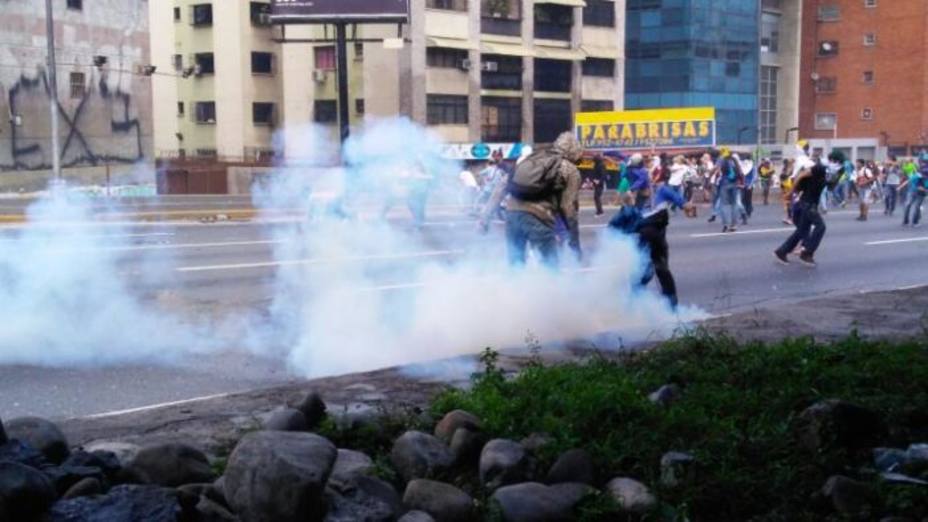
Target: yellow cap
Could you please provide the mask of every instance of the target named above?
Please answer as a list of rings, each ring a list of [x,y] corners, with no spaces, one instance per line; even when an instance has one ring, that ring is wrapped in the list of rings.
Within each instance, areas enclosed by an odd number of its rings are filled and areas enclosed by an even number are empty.
[[[804,148],[807,144],[808,146],[808,141],[803,139],[797,141],[797,146],[801,148]]]
[[[727,157],[731,155],[731,152],[729,148],[724,146],[720,148],[720,155],[723,157]]]

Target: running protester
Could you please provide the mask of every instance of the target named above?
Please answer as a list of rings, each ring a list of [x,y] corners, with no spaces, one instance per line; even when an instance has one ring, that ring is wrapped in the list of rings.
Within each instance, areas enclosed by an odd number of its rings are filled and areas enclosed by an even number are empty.
[[[827,169],[825,165],[819,163],[809,168],[803,169],[796,178],[794,192],[801,194],[797,206],[799,216],[795,217],[797,225],[796,229],[782,245],[774,251],[774,256],[778,262],[785,265],[789,264],[788,255],[802,243],[803,249],[799,257],[801,263],[810,267],[816,266],[814,255],[824,236],[826,227],[819,211],[819,202],[826,183]]]
[[[762,191],[763,203],[765,206],[769,205],[769,195],[773,180],[774,170],[770,158],[764,158],[758,168],[758,175]]]
[[[897,204],[899,187],[902,182],[902,170],[895,157],[891,157],[886,169],[886,178],[884,184],[884,190],[885,194],[884,198],[885,204],[884,215],[891,216],[894,214]]]
[[[722,148],[721,153],[721,160],[718,165],[719,182],[718,187],[718,198],[723,227],[723,232],[736,232],[736,217],[735,213],[739,202],[739,193],[744,185],[744,177],[738,161],[727,148]]]
[[[860,214],[856,219],[859,221],[867,221],[869,209],[869,205],[875,180],[875,175],[864,160],[860,159],[858,162],[858,166],[855,185],[856,184],[860,200],[859,203]]]
[[[916,170],[909,179],[900,186],[900,191],[908,186],[908,199],[905,210],[904,217],[903,226],[909,226],[916,227],[920,226],[921,210],[922,205],[928,192],[928,162],[921,162],[921,170]],[[910,216],[912,217],[910,222]]]

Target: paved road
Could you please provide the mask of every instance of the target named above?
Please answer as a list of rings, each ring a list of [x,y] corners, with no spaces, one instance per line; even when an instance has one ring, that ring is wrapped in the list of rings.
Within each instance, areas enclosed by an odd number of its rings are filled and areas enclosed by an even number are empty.
[[[827,215],[828,232],[818,256],[819,268],[775,265],[771,252],[792,230],[780,223],[779,206],[759,207],[750,225],[733,234],[721,234],[719,224],[707,224],[704,213],[697,219],[674,218],[670,228],[671,266],[677,278],[681,302],[697,305],[714,314],[825,295],[907,287],[926,283],[924,268],[928,252],[928,229],[901,228],[899,218],[886,218],[877,208],[868,223],[855,222],[855,212],[839,210]],[[266,309],[273,291],[274,275],[281,265],[271,252],[278,243],[273,231],[287,224],[271,222],[227,223],[139,224],[117,229],[101,227],[99,235],[119,234],[130,243],[119,248],[119,277],[132,279],[157,268],[158,281],[135,285],[142,298],[181,304],[191,310]],[[94,414],[270,385],[293,379],[278,360],[262,359],[235,352],[203,357],[179,366],[138,366],[97,369],[54,369],[0,365],[0,417],[28,414],[62,417]],[[484,239],[475,239],[474,223],[454,210],[445,209],[432,215],[423,230],[403,232],[423,236],[419,252],[401,252],[401,257],[362,256],[344,261],[356,264],[375,282],[371,291],[401,292],[416,282],[416,259],[440,260],[451,265],[467,254],[462,244],[478,245],[491,255],[504,255],[499,225]],[[582,242],[589,253],[597,251],[605,219],[583,210]],[[286,262],[309,263],[324,274],[326,263],[294,256]],[[22,233],[19,227],[0,231],[0,243]],[[405,216],[397,212],[395,226],[408,230]],[[152,261],[151,254],[165,255]]]

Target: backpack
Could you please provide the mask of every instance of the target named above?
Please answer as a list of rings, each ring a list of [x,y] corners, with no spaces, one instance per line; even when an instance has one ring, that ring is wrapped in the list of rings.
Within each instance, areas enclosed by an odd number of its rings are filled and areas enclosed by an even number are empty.
[[[515,172],[510,178],[508,185],[508,192],[515,198],[526,201],[540,201],[558,197],[566,187],[566,181],[560,174],[560,168],[561,156],[551,151],[539,151],[533,153],[516,166]]]
[[[640,209],[633,205],[625,205],[612,217],[608,224],[609,228],[625,234],[636,234],[638,231],[643,220],[643,217]]]

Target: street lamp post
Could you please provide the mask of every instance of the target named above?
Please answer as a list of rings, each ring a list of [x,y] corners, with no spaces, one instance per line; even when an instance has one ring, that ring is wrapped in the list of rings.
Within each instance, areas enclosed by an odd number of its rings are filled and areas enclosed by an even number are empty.
[[[52,164],[54,180],[60,180],[61,176],[60,165],[59,144],[58,125],[58,100],[56,66],[53,10],[52,4],[52,0],[45,0],[46,18],[47,46],[48,57],[47,72],[50,106],[51,130]]]

